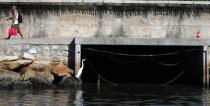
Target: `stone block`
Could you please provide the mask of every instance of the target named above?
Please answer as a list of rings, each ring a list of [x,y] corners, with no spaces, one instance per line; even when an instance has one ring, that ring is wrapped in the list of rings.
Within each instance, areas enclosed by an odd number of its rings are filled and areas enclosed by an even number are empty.
[[[82,3],[83,0],[62,0],[62,2],[67,2],[72,3],[70,2]]]
[[[103,0],[83,0],[83,3],[103,3],[105,1]]]
[[[146,0],[124,0],[124,3],[138,3],[143,4],[141,3],[146,3]]]
[[[207,5],[210,4],[210,1],[195,1],[192,3],[197,4],[203,4]]]
[[[177,1],[179,0],[175,1],[171,1],[169,0],[169,4],[193,4],[194,1]]]
[[[123,3],[123,0],[104,0],[104,3]]]
[[[146,4],[168,4],[168,1],[161,1],[163,0],[159,1],[155,0],[149,0],[151,1],[146,1]]]
[[[0,3],[4,2],[8,3],[9,2],[40,2],[42,0],[1,0]]]

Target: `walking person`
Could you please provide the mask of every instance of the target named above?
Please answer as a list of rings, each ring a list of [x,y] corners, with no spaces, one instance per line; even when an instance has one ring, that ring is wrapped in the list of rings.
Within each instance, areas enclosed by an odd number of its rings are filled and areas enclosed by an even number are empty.
[[[17,8],[16,6],[12,6],[12,16],[11,17],[7,17],[6,20],[12,20],[12,24],[11,27],[12,28],[16,29],[17,33],[19,33],[22,39],[23,39],[23,35],[20,28],[19,24],[20,22],[18,20],[19,17],[20,19]],[[7,38],[5,39],[10,39],[11,36],[13,36],[9,33]]]

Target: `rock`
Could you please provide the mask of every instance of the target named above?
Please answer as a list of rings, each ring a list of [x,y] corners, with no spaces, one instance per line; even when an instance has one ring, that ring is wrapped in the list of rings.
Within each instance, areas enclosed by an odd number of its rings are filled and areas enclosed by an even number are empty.
[[[36,77],[38,76],[29,78],[29,80],[32,84],[34,89],[35,88],[43,88],[41,89],[46,88],[52,88],[53,86],[52,82],[47,79],[43,77]]]
[[[50,67],[45,66],[43,71],[41,72],[36,72],[36,76],[44,77],[45,78],[52,82],[53,82],[54,78],[53,73],[52,75]]]
[[[17,73],[12,71],[4,70],[0,70],[0,74],[1,72],[0,76],[1,80],[0,78],[0,88],[12,88],[13,87],[13,83],[20,80],[20,75]]]
[[[0,62],[0,70],[7,70],[12,71],[16,71],[16,72],[29,65],[33,63],[33,61],[22,61],[16,60],[18,61],[6,61]]]
[[[0,56],[0,61],[11,61],[18,60],[20,58],[17,56]]]
[[[31,54],[36,54],[37,52],[36,48],[32,48],[27,51]]]
[[[51,61],[51,65],[56,66],[54,65],[58,65],[61,61],[58,57],[53,57]]]
[[[31,75],[27,80],[23,80],[22,82],[20,74],[16,72],[5,70],[1,70],[0,73],[0,88],[9,89],[23,89],[40,88],[47,88],[52,87],[52,81],[47,79],[47,78],[42,77],[42,76],[37,74],[37,76],[35,72],[34,71],[33,75]],[[25,75],[28,76],[30,75]],[[27,74],[29,74],[28,72]]]
[[[21,65],[19,62],[9,61],[3,61],[5,62],[0,62],[0,69],[5,70],[10,70],[10,71],[14,70]]]
[[[32,55],[26,52],[25,51],[22,57],[23,59],[34,60],[35,60],[35,57]]]
[[[39,89],[46,88],[52,88],[54,83],[55,84],[56,84],[63,87],[68,87],[79,86],[83,83],[82,82],[81,80],[74,77],[72,75],[74,71],[67,66],[67,64],[64,64],[58,60],[55,59],[53,62],[57,64],[50,65],[50,62],[43,62],[31,60],[27,60],[7,61],[1,61],[0,64],[0,88],[5,88],[22,89],[41,88]]]
[[[44,64],[36,64],[37,63],[30,65],[31,66],[24,68],[26,69],[21,70],[21,76],[23,80],[27,80],[33,77],[41,77],[45,78],[50,81],[52,82],[54,79],[54,77],[51,72],[52,68],[51,66]]]
[[[1,78],[0,76],[1,80],[10,81],[15,81],[20,80],[20,75],[16,72],[5,70],[0,70],[1,75],[0,73]]]
[[[73,72],[73,70],[69,68],[65,65],[61,63],[60,64],[53,66],[52,73],[57,75],[60,76],[72,76]]]
[[[14,81],[9,80],[9,81],[4,80],[0,82],[0,88],[3,89],[11,89],[13,85]]]
[[[62,62],[64,65],[68,66],[68,59],[66,58],[67,59],[63,59]]]
[[[62,77],[64,78],[60,81],[59,86],[62,87],[68,88],[71,87],[78,87],[82,85],[82,80],[80,79],[78,79],[74,77],[64,76],[66,77]]]
[[[29,81],[17,81],[13,83],[12,88],[15,89],[22,89],[20,90],[25,89],[32,89],[33,87],[32,83]]]
[[[31,69],[38,71],[39,72],[43,72],[45,67],[44,68],[44,64],[36,63],[34,65],[33,63],[33,68]]]
[[[23,68],[20,72],[21,80],[27,80],[32,77],[35,77],[36,76],[36,72],[34,70],[33,71],[31,66],[30,65],[29,67]]]

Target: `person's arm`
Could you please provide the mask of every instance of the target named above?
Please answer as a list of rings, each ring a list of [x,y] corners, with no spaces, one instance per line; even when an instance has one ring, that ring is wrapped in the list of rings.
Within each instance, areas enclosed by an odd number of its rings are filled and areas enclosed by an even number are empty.
[[[7,17],[6,20],[10,20],[13,19],[13,16],[9,17]]]

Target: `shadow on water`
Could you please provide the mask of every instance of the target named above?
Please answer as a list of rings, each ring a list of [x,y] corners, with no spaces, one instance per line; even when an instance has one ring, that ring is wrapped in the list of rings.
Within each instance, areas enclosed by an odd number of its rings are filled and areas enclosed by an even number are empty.
[[[100,89],[97,88],[96,84],[84,84],[81,89],[59,89],[37,90],[1,90],[0,101],[0,106],[44,106],[79,106],[88,105],[92,106],[93,105],[97,106],[106,105],[112,106],[121,105],[185,105],[189,106],[196,105],[206,105],[210,102],[208,101],[209,97],[209,90],[198,87],[192,86],[174,85],[168,86],[152,85],[146,84],[148,85],[138,84],[119,84],[118,86],[102,85]]]
[[[97,89],[96,85],[92,84],[94,85],[87,84],[86,87],[85,92],[83,96],[84,100],[84,103],[87,104],[92,105],[90,104],[98,105],[102,104],[109,105],[202,105],[206,103],[208,103],[208,90],[203,89],[199,87],[178,85],[166,86],[146,84],[120,84],[117,86],[104,86],[99,89],[101,90],[95,90]]]

